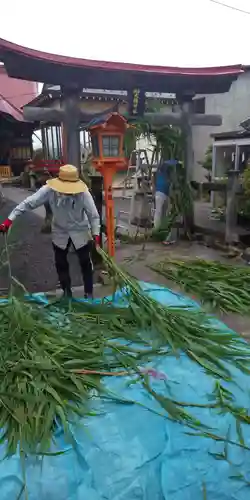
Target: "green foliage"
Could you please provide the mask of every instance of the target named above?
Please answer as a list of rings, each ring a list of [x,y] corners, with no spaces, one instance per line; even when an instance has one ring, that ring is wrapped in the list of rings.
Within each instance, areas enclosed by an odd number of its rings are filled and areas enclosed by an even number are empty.
[[[142,292],[141,288],[137,282],[126,274],[102,251],[101,252],[105,263],[111,275],[115,280],[116,286],[125,286],[129,292],[128,298],[130,307],[136,305],[137,307],[138,326],[146,331],[150,328],[154,333],[154,344],[158,346],[169,346],[169,353],[176,354],[181,350],[185,352],[193,360],[197,362],[211,375],[217,376],[228,379],[228,369],[223,364],[223,360],[233,360],[237,364],[243,353],[245,346],[237,334],[230,331],[223,332],[217,327],[211,325],[210,320],[201,310],[190,310],[190,308],[183,308],[167,307],[157,302]],[[250,352],[250,346],[246,345],[246,349]]]
[[[193,261],[188,261],[168,260],[168,259],[158,263],[158,264],[152,268],[168,279],[172,280],[182,287],[186,292],[190,293],[206,305],[213,309],[217,309],[223,312],[229,312],[243,314],[250,314],[250,270],[244,266],[244,267],[228,265],[215,261],[208,261],[197,259]]]
[[[164,160],[175,159],[180,161],[184,161],[184,155],[185,137],[182,131],[179,127],[175,127],[171,125],[162,126],[160,127],[152,126],[142,118],[131,122],[132,127],[127,131],[124,142],[125,146],[126,156],[130,155],[136,145],[136,141],[141,137],[145,138],[154,150],[158,158]],[[157,110],[152,108],[152,112]]]
[[[185,137],[181,129],[170,125],[159,128],[155,128],[152,133],[153,141],[156,145],[156,150],[162,160],[168,160],[173,159],[178,160],[182,162],[184,161],[184,157]]]
[[[198,163],[208,172],[206,175],[207,180],[210,181],[211,181],[212,163],[212,145],[210,145],[207,149],[205,153],[205,156],[203,161]]]
[[[140,345],[142,341],[138,332],[136,319],[129,310],[109,307],[111,305],[95,306],[88,303],[69,308],[64,304],[56,304],[47,309],[35,304],[28,304],[13,297],[7,303],[0,306],[0,334],[1,344],[0,367],[0,426],[3,431],[1,442],[7,441],[8,447],[7,451],[8,455],[16,453],[19,442],[24,453],[41,454],[50,453],[53,435],[58,427],[62,426],[67,440],[73,440],[68,424],[80,416],[84,417],[90,413],[89,400],[94,389],[98,394],[104,395],[105,391],[100,380],[103,373],[123,368],[127,374],[139,372],[139,361],[141,365],[155,353],[148,343],[144,342],[145,349],[124,347],[116,341],[121,337]]]
[[[162,220],[161,225],[158,229],[153,229],[152,233],[152,237],[151,237],[153,241],[157,241],[161,242],[166,241],[166,240],[170,235],[173,227],[176,221],[178,214],[174,208],[175,207],[171,207],[170,211],[166,217]]]
[[[192,218],[193,210],[193,197],[190,185],[187,181],[186,176],[186,171],[183,163],[181,163],[172,169],[171,168],[170,185],[171,186],[170,193],[170,202],[172,209],[172,213],[176,213],[176,217],[182,218],[184,234],[189,240],[191,238],[190,215]]]
[[[205,157],[203,161],[204,162],[200,162],[200,165],[204,168],[210,172],[211,172],[212,168],[212,146],[210,145],[207,149],[205,153]]]
[[[242,193],[238,198],[238,212],[247,216],[250,218],[250,167],[248,167],[244,170],[242,178],[243,195]]]
[[[244,193],[246,196],[246,197],[250,198],[250,168],[249,166],[244,170],[243,177],[243,185]]]
[[[192,231],[193,219],[193,198],[190,186],[187,181],[184,160],[185,140],[185,136],[181,128],[175,127],[171,125],[167,125],[163,127],[158,127],[152,126],[143,120],[135,122],[132,130],[131,128],[127,136],[127,143],[131,146],[133,141],[135,142],[136,138],[142,137],[146,138],[152,147],[156,157],[159,161],[164,160],[177,160],[182,164],[176,168],[173,166],[170,180],[171,188],[171,213],[168,215],[167,228],[161,228],[160,232],[154,232],[153,237],[162,241],[165,235],[170,231],[169,227],[171,222],[173,224],[178,216],[182,217],[184,225],[184,231],[186,236],[190,237]]]

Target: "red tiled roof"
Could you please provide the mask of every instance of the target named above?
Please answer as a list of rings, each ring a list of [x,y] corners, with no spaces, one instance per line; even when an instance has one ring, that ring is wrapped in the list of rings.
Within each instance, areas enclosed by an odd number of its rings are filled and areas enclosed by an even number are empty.
[[[3,64],[0,68],[0,92],[8,102],[12,104],[16,108],[20,110],[26,104],[36,97],[38,93],[38,85],[36,82],[28,81],[10,77],[7,72]]]
[[[24,122],[25,121],[23,115],[21,111],[13,105],[0,93],[0,113],[8,114],[9,115],[16,120],[20,122]]]
[[[236,75],[244,71],[244,67],[241,65],[215,67],[195,68],[188,68],[156,66],[136,64],[116,62],[112,62],[92,60],[70,57],[43,52],[18,45],[3,39],[0,39],[0,55],[5,52],[10,52],[46,62],[54,63],[66,66],[78,67],[88,69],[116,70],[130,72],[152,73],[160,75],[206,76],[217,76]]]

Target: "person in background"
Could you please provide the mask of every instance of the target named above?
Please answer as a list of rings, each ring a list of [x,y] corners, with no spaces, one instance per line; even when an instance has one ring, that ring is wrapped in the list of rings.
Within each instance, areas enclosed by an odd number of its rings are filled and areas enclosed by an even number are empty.
[[[155,204],[154,225],[154,229],[159,230],[164,222],[164,218],[166,218],[170,203],[169,192],[170,194],[170,170],[172,166],[176,165],[177,162],[174,160],[168,160],[160,163],[156,173],[155,182]],[[164,242],[164,244],[169,244],[171,241],[171,233]]]
[[[79,174],[77,168],[71,165],[65,165],[60,168],[58,178],[49,179],[37,192],[27,198],[22,202],[11,212],[9,216],[0,226],[0,232],[5,233],[9,230],[13,222],[17,217],[26,212],[37,208],[49,202],[53,214],[52,225],[52,241],[55,260],[55,264],[59,280],[64,296],[69,298],[72,297],[71,282],[69,271],[69,266],[67,256],[70,245],[73,244],[79,260],[84,284],[86,298],[93,297],[93,268],[90,255],[91,245],[91,235],[89,230],[89,226],[96,246],[100,245],[100,218],[93,199],[85,183],[79,179]]]

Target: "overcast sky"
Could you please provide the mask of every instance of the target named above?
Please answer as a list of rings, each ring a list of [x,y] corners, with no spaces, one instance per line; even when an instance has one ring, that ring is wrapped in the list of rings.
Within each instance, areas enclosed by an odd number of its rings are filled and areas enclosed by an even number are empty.
[[[249,39],[250,16],[215,4],[208,0],[72,0],[67,1],[49,0],[1,0],[1,10],[0,37],[25,46],[53,53],[92,59],[108,60],[158,65],[185,66],[209,66],[241,63],[250,65]],[[250,0],[220,0],[225,3],[250,12]]]

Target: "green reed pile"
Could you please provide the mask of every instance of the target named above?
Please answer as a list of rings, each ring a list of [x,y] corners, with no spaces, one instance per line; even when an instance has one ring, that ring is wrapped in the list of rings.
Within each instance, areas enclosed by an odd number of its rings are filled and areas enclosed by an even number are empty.
[[[201,303],[206,305],[213,309],[219,310],[222,312],[229,312],[241,314],[250,314],[250,269],[245,266],[235,266],[215,261],[208,261],[199,259],[183,261],[166,259],[151,267],[167,279],[173,281],[182,287],[184,291],[191,294],[199,299]]]

